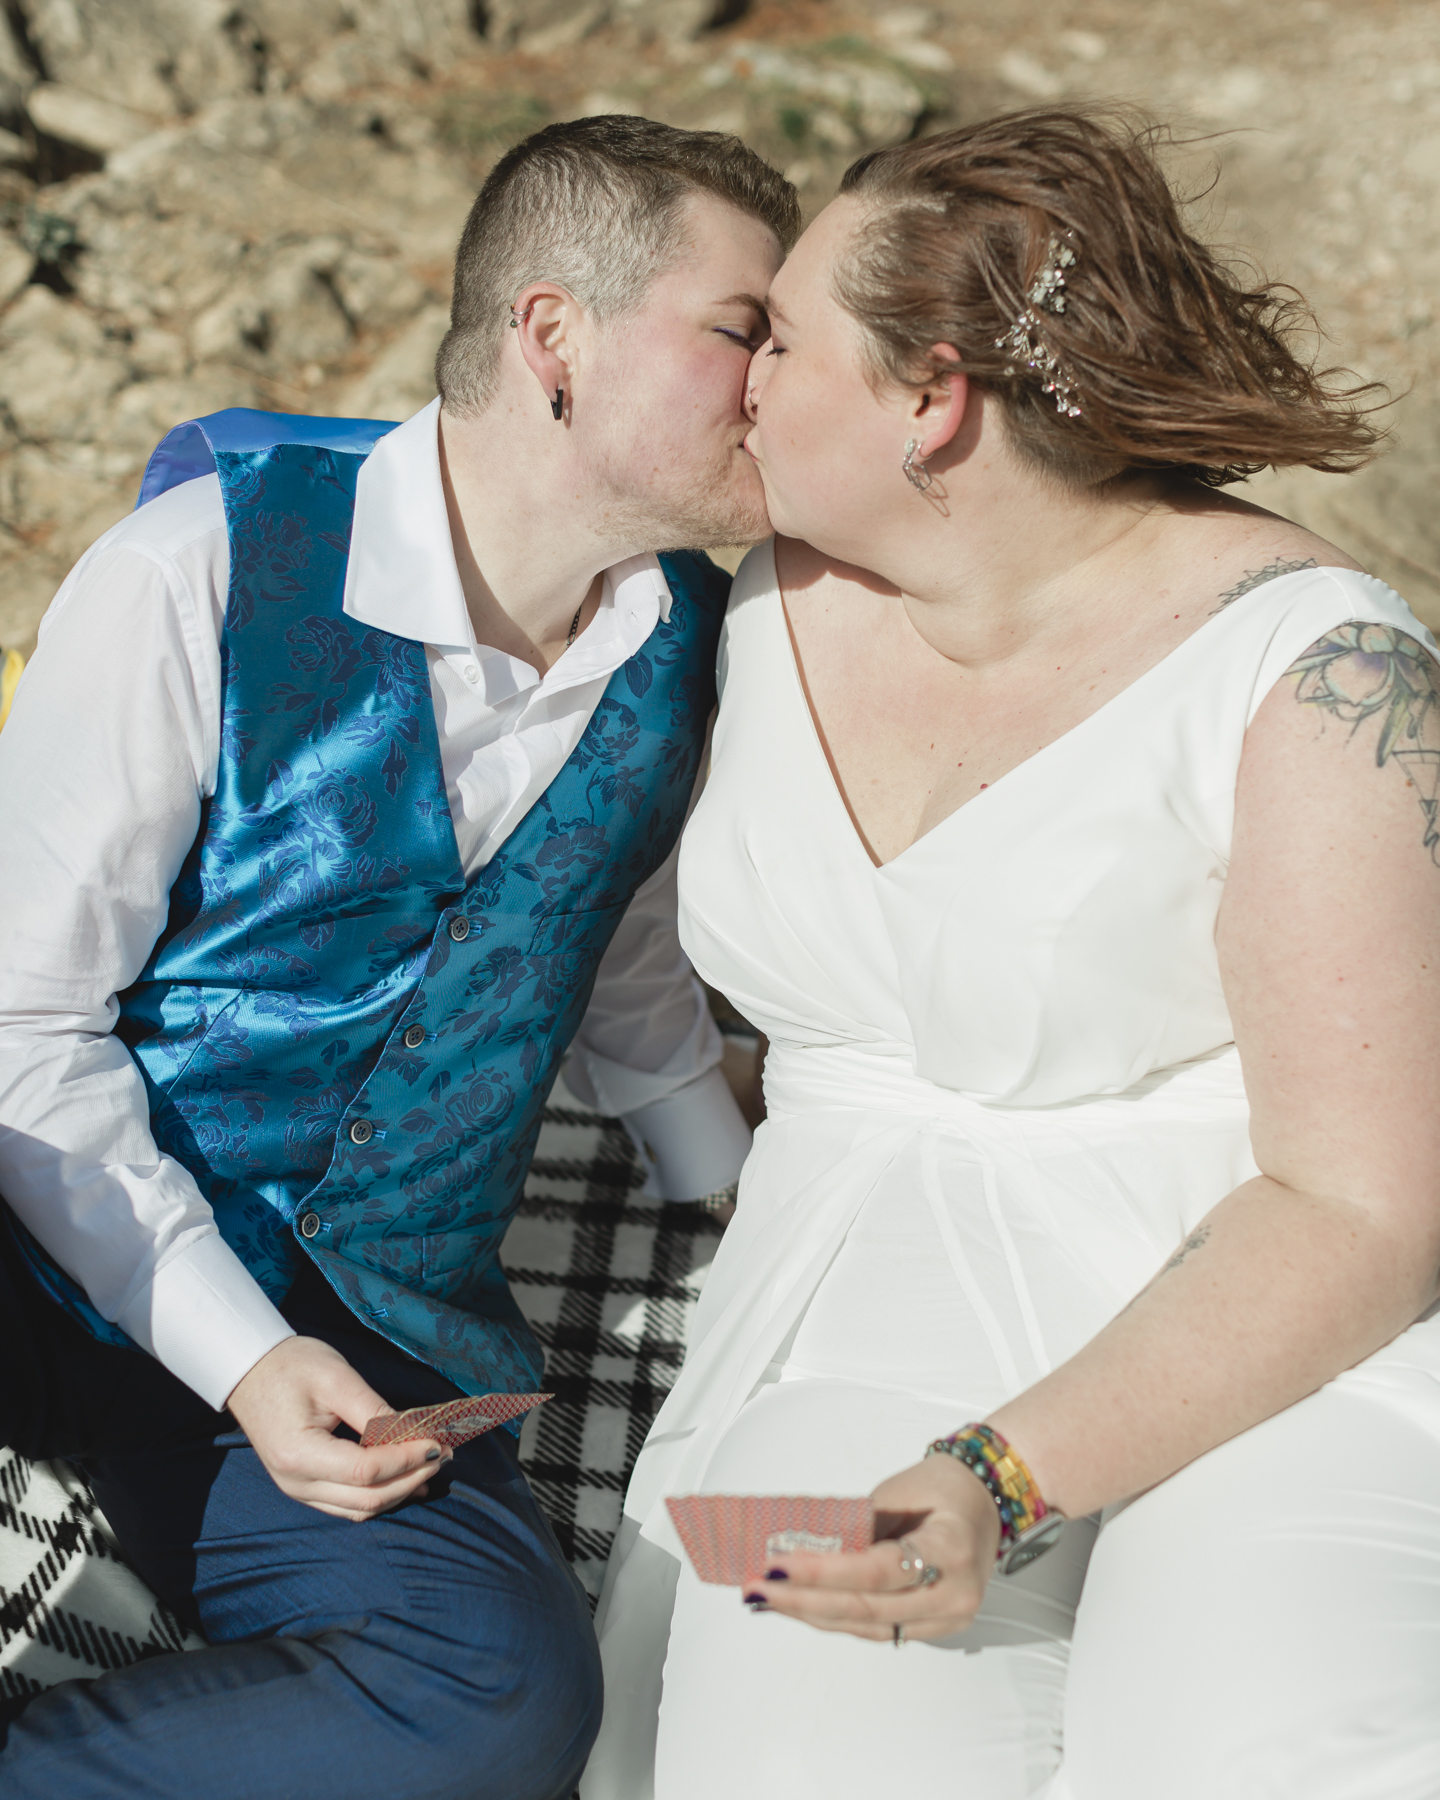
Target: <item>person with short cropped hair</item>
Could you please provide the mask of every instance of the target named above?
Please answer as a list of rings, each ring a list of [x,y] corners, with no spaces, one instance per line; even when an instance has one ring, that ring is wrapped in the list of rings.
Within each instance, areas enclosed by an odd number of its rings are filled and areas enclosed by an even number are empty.
[[[697,1315],[686,1364],[638,1459],[598,1614],[608,1701],[583,1800],[869,1800],[880,1793],[1002,1800],[1417,1800],[1440,1792],[1440,1288],[1440,677],[1434,639],[1398,595],[1333,546],[1226,490],[1267,464],[1353,470],[1376,451],[1382,393],[1301,353],[1299,299],[1225,263],[1187,229],[1156,157],[1164,134],[1121,114],[1054,107],[1005,116],[862,158],[802,238],[766,298],[772,334],[753,361],[750,438],[778,536],[750,553],[731,590],[711,776],[682,846],[681,936],[698,970],[768,1037],[767,1109]],[[870,1497],[875,1541],[846,1550],[842,1508],[752,1545],[740,1590],[698,1578],[665,1500],[720,1495]]]
[[[429,1436],[364,1446],[366,1424],[415,1407],[540,1389],[543,1357],[498,1261],[563,1056],[574,1088],[652,1145],[664,1195],[722,1205],[749,1144],[706,1003],[676,940],[673,851],[706,751],[727,579],[703,551],[765,534],[764,489],[743,447],[748,360],[765,330],[762,297],[799,224],[794,188],[735,139],[608,116],[551,126],[500,159],[466,226],[435,402],[402,424],[227,411],[177,428],[151,458],[137,512],[87,551],[50,608],[0,741],[0,1361],[0,1440],[31,1457],[79,1461],[130,1561],[209,1647],[52,1688],[0,1718],[0,1790],[9,1800],[301,1794],[309,1800],[568,1800],[600,1719],[600,1678],[587,1603],[518,1467],[514,1423],[453,1446]]]

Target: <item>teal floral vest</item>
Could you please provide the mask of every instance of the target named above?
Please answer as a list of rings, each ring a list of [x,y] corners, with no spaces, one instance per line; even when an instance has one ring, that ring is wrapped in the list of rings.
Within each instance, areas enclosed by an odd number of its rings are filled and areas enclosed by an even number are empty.
[[[702,755],[728,578],[705,557],[685,552],[660,559],[674,600],[669,618],[613,676],[575,752],[490,863],[465,884],[448,807],[423,644],[355,623],[341,609],[357,472],[384,425],[230,412],[179,429],[156,454],[141,499],[213,467],[220,477],[230,537],[231,577],[221,650],[223,709],[217,785],[171,899],[168,923],[139,979],[122,997],[117,1031],[143,1071],[157,1143],[194,1175],[226,1240],[273,1299],[284,1298],[301,1257],[310,1257],[354,1314],[469,1392],[533,1389],[541,1374],[541,1353],[508,1289],[499,1246],[521,1197],[546,1098],[588,1002],[599,961],[631,897],[675,845]]]

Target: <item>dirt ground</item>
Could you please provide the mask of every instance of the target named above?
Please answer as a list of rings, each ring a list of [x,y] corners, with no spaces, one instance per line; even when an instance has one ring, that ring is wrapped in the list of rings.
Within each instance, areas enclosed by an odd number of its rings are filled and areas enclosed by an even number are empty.
[[[1289,470],[1255,479],[1249,493],[1339,542],[1440,626],[1440,300],[1440,246],[1430,224],[1440,186],[1440,9],[1422,0],[1013,0],[1005,8],[970,0],[896,9],[811,0],[495,0],[487,7],[432,0],[449,36],[432,56],[341,28],[287,41],[280,22],[246,40],[247,65],[195,62],[218,87],[155,100],[146,66],[105,75],[111,122],[88,123],[103,32],[153,0],[75,0],[96,22],[85,52],[45,36],[53,5],[23,0],[10,13],[33,22],[15,53],[21,107],[0,189],[0,643],[27,651],[49,594],[82,547],[130,506],[148,445],[172,422],[228,404],[396,417],[429,398],[428,364],[444,324],[448,257],[475,186],[505,145],[549,118],[618,110],[740,132],[797,180],[808,212],[819,209],[858,150],[1045,98],[1112,101],[1139,107],[1189,140],[1173,157],[1203,234],[1301,289],[1324,327],[1323,358],[1390,385],[1397,398],[1392,446],[1372,468],[1350,479]]]

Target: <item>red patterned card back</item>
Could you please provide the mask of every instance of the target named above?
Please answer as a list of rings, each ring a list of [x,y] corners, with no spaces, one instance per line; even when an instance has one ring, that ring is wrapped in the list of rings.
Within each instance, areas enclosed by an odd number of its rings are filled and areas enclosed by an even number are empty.
[[[394,1415],[378,1415],[369,1421],[360,1440],[362,1447],[374,1447],[431,1438],[445,1448],[454,1448],[526,1412],[553,1397],[547,1393],[495,1394],[464,1398],[434,1406],[416,1408]]]
[[[666,1504],[682,1542],[701,1581],[736,1586],[764,1573],[770,1559],[776,1554],[854,1552],[868,1548],[874,1541],[874,1507],[869,1498],[778,1496],[691,1495],[667,1498]]]

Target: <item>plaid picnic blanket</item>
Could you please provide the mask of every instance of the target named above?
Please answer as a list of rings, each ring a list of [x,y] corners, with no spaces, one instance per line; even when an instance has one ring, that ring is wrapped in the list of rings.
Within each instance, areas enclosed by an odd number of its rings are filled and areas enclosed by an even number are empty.
[[[697,1207],[646,1197],[644,1174],[625,1126],[578,1105],[559,1085],[545,1117],[524,1200],[505,1240],[502,1256],[515,1294],[546,1351],[545,1385],[556,1397],[528,1416],[521,1438],[521,1461],[565,1551],[593,1599],[597,1594],[630,1470],[655,1412],[677,1375],[694,1304],[722,1227]],[[0,1447],[0,1706],[67,1679],[92,1676],[154,1655],[201,1646],[130,1570],[84,1482],[66,1463],[33,1464]]]

